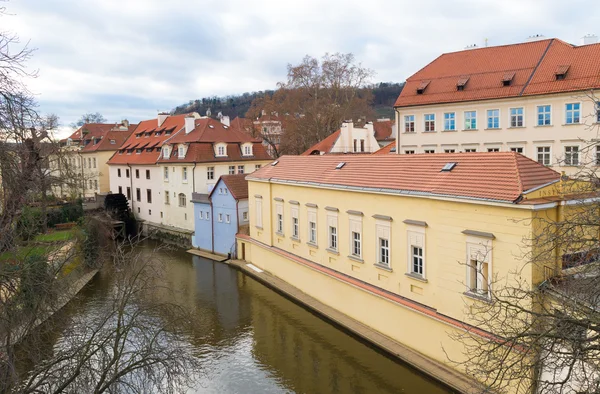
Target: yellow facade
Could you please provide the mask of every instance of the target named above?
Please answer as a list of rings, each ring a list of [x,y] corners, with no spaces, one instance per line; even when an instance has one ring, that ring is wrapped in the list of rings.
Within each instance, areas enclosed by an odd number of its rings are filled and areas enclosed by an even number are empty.
[[[486,294],[471,291],[471,256],[479,252],[487,264],[489,286],[496,286],[504,280],[514,281],[513,272],[520,270],[524,280],[533,285],[543,281],[547,272],[556,270],[559,259],[549,260],[541,264],[527,264],[535,248],[523,242],[544,229],[533,219],[537,217],[558,218],[561,203],[527,204],[517,205],[453,199],[416,197],[367,192],[345,191],[254,180],[249,180],[250,239],[238,238],[238,253],[243,259],[284,280],[325,304],[439,362],[452,366],[447,355],[456,361],[464,360],[462,345],[451,338],[448,334],[462,332],[461,323],[470,323],[468,313],[472,305],[487,302]],[[412,248],[420,244],[423,254],[423,275],[414,275]],[[350,229],[362,232],[360,257],[352,256],[353,242]],[[389,267],[378,263],[381,258],[381,238],[389,240]],[[309,221],[316,222],[316,243],[308,242],[311,235]],[[331,227],[336,226],[337,248],[331,249]],[[293,237],[295,216],[298,220],[298,235]],[[278,215],[282,215],[283,225],[280,233]]]

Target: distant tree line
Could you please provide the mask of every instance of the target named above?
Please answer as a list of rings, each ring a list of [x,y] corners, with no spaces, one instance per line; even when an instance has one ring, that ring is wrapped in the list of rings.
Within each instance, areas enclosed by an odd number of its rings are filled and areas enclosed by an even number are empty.
[[[250,108],[253,101],[258,98],[270,98],[274,95],[274,90],[266,90],[257,92],[247,92],[240,95],[230,95],[222,97],[213,96],[189,101],[188,103],[177,106],[173,112],[177,114],[192,112],[197,112],[204,116],[209,108],[213,117],[219,112],[230,117],[232,119],[237,116],[244,117]],[[372,107],[377,117],[393,117],[393,105],[402,90],[404,83],[390,82],[379,82],[364,88],[366,90],[370,90],[372,94]]]

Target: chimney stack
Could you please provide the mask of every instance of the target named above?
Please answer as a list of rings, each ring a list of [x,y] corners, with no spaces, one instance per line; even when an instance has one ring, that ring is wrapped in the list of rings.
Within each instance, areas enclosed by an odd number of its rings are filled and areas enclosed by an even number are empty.
[[[162,127],[161,126],[167,118],[169,116],[168,113],[162,112],[158,114],[158,127]]]
[[[189,115],[185,117],[185,134],[189,134],[195,127],[195,117],[191,115]]]
[[[122,125],[126,128],[128,128],[130,125],[129,121],[127,119],[123,119],[125,120],[122,120]]]
[[[230,117],[225,115],[226,116],[222,116],[220,120],[222,124],[223,124],[229,127],[230,125]]]

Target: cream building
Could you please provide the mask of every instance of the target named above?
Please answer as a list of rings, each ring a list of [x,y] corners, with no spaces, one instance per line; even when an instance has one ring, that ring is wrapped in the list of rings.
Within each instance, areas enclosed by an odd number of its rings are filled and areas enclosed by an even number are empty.
[[[376,138],[376,131],[373,122],[368,122],[362,127],[355,127],[353,122],[349,121],[343,123],[340,129],[333,133],[323,140],[314,145],[301,155],[345,154],[350,153],[372,153],[376,151],[380,148],[379,142]],[[384,122],[380,122],[381,125],[388,125],[389,121]],[[389,131],[391,132],[391,126]]]
[[[396,123],[400,126],[395,148],[397,154],[511,151],[521,153],[543,164],[571,174],[579,171],[582,166],[600,166],[600,147],[597,143],[600,127],[600,98],[596,98],[595,89],[600,88],[600,44],[574,46],[557,39],[550,39],[511,45],[466,50],[442,55],[409,78],[395,105]]]

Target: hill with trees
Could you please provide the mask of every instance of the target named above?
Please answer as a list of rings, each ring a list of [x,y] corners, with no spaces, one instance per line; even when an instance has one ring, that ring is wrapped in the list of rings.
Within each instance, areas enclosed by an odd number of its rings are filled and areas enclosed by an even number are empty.
[[[272,97],[275,91],[271,90],[255,92],[247,92],[240,95],[230,95],[222,97],[213,96],[189,101],[188,103],[177,106],[173,111],[176,114],[186,113],[195,111],[204,116],[209,108],[213,116],[220,112],[224,115],[230,116],[231,120],[237,116],[245,117],[253,101],[258,98]],[[404,83],[388,82],[380,82],[365,88],[371,91],[372,97],[371,106],[377,117],[384,117],[393,118],[393,105],[402,90]]]

